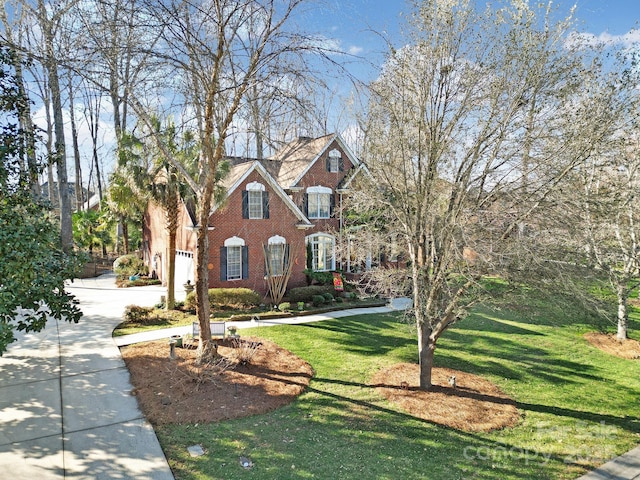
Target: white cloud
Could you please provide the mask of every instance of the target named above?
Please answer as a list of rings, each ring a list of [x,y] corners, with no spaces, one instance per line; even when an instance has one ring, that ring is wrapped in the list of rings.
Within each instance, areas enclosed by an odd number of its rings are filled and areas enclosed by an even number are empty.
[[[621,47],[628,48],[640,44],[640,30],[636,29],[633,29],[626,33],[621,35],[614,35],[607,32],[603,32],[598,35],[586,32],[584,33],[574,33],[570,35],[567,43],[572,46],[580,46],[580,45],[592,47]]]
[[[358,55],[363,52],[363,48],[358,46],[353,45],[352,47],[351,45],[347,51],[350,55]]]

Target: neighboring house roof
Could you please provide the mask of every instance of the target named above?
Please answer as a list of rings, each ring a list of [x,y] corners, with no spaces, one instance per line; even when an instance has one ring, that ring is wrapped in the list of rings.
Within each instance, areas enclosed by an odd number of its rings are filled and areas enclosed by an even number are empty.
[[[295,187],[305,174],[326,151],[335,140],[354,165],[359,165],[359,161],[344,141],[339,134],[331,134],[316,138],[300,137],[286,145],[272,156],[263,161],[267,169],[280,185],[286,189]]]
[[[223,185],[227,191],[227,198],[235,191],[252,172],[257,172],[295,215],[300,221],[300,227],[312,227],[313,225],[269,173],[265,167],[257,159],[256,161],[248,162],[232,166],[228,174],[223,181]],[[213,213],[224,204],[218,204],[212,210]]]

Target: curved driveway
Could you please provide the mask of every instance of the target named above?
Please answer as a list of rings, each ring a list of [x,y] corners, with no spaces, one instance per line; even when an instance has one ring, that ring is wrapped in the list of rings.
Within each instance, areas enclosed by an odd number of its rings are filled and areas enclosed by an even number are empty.
[[[21,335],[0,360],[0,473],[0,477],[17,480],[80,479],[133,479],[174,480],[172,474],[152,428],[139,410],[136,398],[130,395],[131,389],[128,372],[112,337],[113,328],[121,321],[124,308],[127,304],[154,305],[166,291],[159,287],[119,289],[115,287],[113,274],[91,279],[77,279],[68,288],[80,301],[83,316],[78,324],[50,320],[43,332]]]

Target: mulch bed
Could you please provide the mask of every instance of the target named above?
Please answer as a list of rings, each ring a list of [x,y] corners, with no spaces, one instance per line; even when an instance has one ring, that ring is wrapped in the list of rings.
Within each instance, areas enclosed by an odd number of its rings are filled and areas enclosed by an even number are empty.
[[[516,425],[521,419],[514,401],[491,382],[481,377],[463,372],[445,368],[434,368],[432,375],[432,390],[424,391],[419,389],[419,365],[406,363],[397,364],[378,372],[373,379],[373,386],[392,403],[411,415],[433,423],[464,431],[475,432],[486,432]],[[455,376],[455,389],[449,382],[452,376]]]
[[[585,339],[593,346],[605,352],[618,357],[628,359],[640,359],[640,342],[633,339],[627,339],[623,341],[618,340],[615,335],[596,332],[591,332],[584,335]]]
[[[265,413],[290,403],[305,390],[314,372],[308,363],[272,342],[244,337],[240,347],[228,340],[219,343],[218,352],[222,357],[221,364],[199,368],[195,363],[196,349],[176,348],[176,360],[169,359],[169,346],[167,341],[150,342],[123,347],[121,352],[131,375],[131,380],[142,411],[153,425],[195,423],[207,423]],[[252,355],[250,362],[243,364],[240,357]]]

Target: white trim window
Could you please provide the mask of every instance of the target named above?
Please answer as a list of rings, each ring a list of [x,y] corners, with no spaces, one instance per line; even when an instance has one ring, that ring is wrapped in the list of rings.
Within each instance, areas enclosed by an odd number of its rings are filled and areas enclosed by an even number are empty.
[[[328,171],[332,173],[336,173],[344,170],[344,163],[342,157],[342,153],[337,149],[333,149],[328,153],[327,158],[326,166]]]
[[[248,219],[260,219],[265,218],[264,213],[264,205],[265,187],[263,184],[256,182],[251,182],[246,186],[247,194],[247,199]]]
[[[307,196],[307,203],[306,212],[309,219],[326,219],[330,218],[332,205],[331,205],[333,196],[331,188],[319,186],[307,188],[306,194]]]
[[[221,253],[221,279],[226,280],[239,280],[247,277],[247,267],[246,263],[247,259],[245,241],[237,236],[235,236],[225,240],[223,250]]]
[[[328,271],[335,270],[335,260],[334,255],[335,239],[332,235],[320,233],[307,237],[307,243],[311,244],[312,262],[312,269],[315,271]]]
[[[283,275],[286,267],[286,252],[287,250],[286,239],[281,236],[277,235],[269,238],[267,247],[268,275],[275,276]]]

